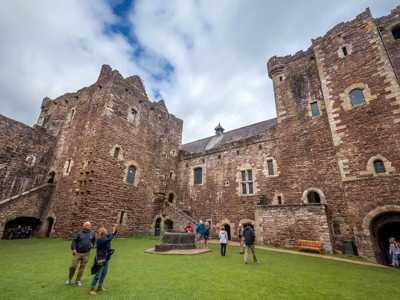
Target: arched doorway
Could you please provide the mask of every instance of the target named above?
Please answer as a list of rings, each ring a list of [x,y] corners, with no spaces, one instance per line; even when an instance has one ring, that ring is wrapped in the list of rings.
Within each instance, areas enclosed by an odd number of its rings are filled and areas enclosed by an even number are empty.
[[[160,236],[161,230],[161,219],[160,217],[156,219],[154,229],[154,235],[156,236]]]
[[[46,237],[50,237],[50,235],[52,231],[54,223],[54,219],[52,217],[48,217],[47,220],[47,226]]]
[[[371,237],[373,241],[376,258],[377,262],[382,264],[389,265],[391,262],[388,252],[389,244],[388,239],[393,237],[400,242],[400,212],[387,212],[382,214],[375,217],[371,222],[370,229],[371,233]]]
[[[164,230],[165,232],[169,232],[173,231],[173,221],[169,219],[166,219],[164,222]]]
[[[228,240],[231,240],[231,229],[229,224],[224,224],[223,226],[225,230],[226,231],[228,236]]]
[[[32,237],[32,236],[41,223],[39,219],[31,217],[18,217],[18,218],[11,220],[6,223],[4,233],[2,238],[5,239],[24,239]]]

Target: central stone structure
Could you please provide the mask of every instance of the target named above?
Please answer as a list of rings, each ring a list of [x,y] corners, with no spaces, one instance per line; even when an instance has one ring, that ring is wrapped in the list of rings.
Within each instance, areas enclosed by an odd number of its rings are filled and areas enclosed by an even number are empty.
[[[194,249],[196,248],[195,243],[195,236],[193,233],[173,232],[165,232],[161,240],[161,244],[155,246],[155,250],[156,252],[160,252],[174,250],[185,250]]]

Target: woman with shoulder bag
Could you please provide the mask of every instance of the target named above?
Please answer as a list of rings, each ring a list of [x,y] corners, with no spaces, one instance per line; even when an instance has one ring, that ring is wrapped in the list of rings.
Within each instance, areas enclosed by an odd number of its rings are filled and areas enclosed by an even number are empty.
[[[111,242],[116,234],[117,230],[117,225],[112,225],[112,234],[109,234],[106,228],[102,226],[97,230],[96,253],[94,264],[92,268],[92,273],[94,276],[91,284],[91,288],[89,293],[92,295],[96,295],[96,291],[105,291],[103,285],[106,275],[108,271],[108,267],[109,261],[114,250],[111,247]]]

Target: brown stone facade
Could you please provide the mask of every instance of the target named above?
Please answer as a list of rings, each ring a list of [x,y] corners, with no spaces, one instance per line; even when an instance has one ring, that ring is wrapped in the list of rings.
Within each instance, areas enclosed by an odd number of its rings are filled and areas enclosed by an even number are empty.
[[[45,182],[50,174],[54,175],[54,190],[48,197],[45,215],[36,216],[44,221],[49,217],[55,220],[52,236],[68,237],[86,220],[91,220],[95,225],[119,223],[121,235],[158,233],[166,229],[180,230],[184,223],[201,219],[211,223],[213,235],[222,226],[228,228],[233,239],[237,238],[238,224],[249,224],[255,228],[258,242],[292,248],[297,240],[306,238],[323,241],[326,250],[342,251],[344,242],[353,241],[360,255],[384,262],[385,241],[390,234],[400,237],[400,85],[400,43],[396,31],[400,24],[400,6],[387,16],[377,19],[367,10],[348,22],[338,24],[323,36],[313,40],[310,48],[288,56],[271,58],[266,66],[274,87],[277,118],[225,132],[221,125],[216,127],[215,135],[182,145],[182,121],[168,112],[164,101],[153,102],[148,99],[141,79],[136,76],[125,78],[108,66],[104,66],[95,84],[52,100],[45,97],[37,124],[32,128],[6,118],[1,118],[0,148],[1,200]],[[39,162],[29,174],[25,175],[31,152]],[[25,176],[34,181],[16,189],[15,184]],[[0,205],[0,213],[4,214],[5,208]]]

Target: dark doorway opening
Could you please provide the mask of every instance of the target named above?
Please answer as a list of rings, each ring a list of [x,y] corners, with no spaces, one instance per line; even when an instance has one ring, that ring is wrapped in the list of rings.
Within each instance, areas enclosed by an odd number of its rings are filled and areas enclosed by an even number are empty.
[[[168,197],[168,201],[169,203],[173,203],[174,201],[174,194],[173,193],[169,193]]]
[[[400,241],[400,213],[392,212],[394,213],[386,213],[376,217],[371,223],[371,235],[373,239],[375,251],[376,258],[377,262],[387,265],[391,265],[391,259],[389,255],[389,239],[392,237],[399,241]]]
[[[316,192],[314,191],[310,191],[309,193],[308,191],[307,197],[308,203],[312,203],[314,204],[321,203],[320,195]]]
[[[173,221],[169,219],[168,219],[164,221],[164,231],[167,232],[172,232],[173,230]]]
[[[155,222],[154,235],[156,236],[160,236],[161,230],[161,218],[157,218]]]
[[[54,183],[55,179],[55,172],[53,171],[51,172],[50,172],[48,176],[48,181],[46,182],[50,183]]]
[[[48,217],[47,220],[47,226],[46,237],[50,237],[50,235],[52,231],[54,223],[54,219],[52,217]]]
[[[41,222],[39,219],[31,217],[19,217],[6,223],[4,232],[3,237],[3,239],[24,239],[31,238],[34,234],[37,229],[38,229]]]
[[[226,231],[228,236],[228,240],[231,240],[231,229],[229,224],[225,224],[223,225],[225,230]]]

